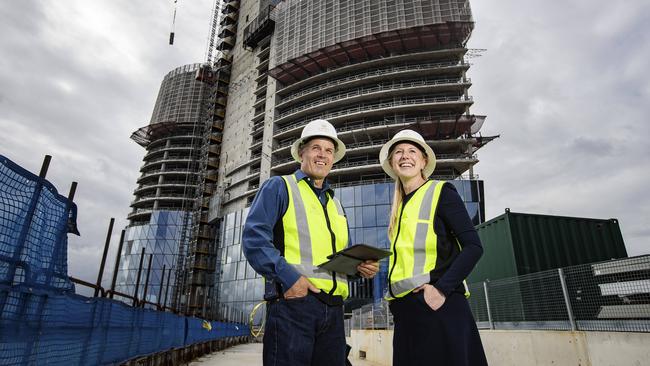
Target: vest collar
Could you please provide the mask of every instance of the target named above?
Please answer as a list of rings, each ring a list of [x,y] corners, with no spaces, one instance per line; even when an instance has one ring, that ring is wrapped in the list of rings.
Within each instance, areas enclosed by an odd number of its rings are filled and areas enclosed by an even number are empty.
[[[297,169],[294,173],[297,182],[301,182],[299,181],[304,180],[309,184],[309,186],[313,189],[317,188],[313,186],[313,180],[305,173],[300,169]],[[332,198],[334,195],[334,191],[327,180],[324,180],[323,185],[322,191],[324,192],[328,192],[331,196]]]
[[[407,205],[406,204],[413,196],[418,191],[429,182],[432,180],[428,179],[423,183],[423,184],[413,191],[403,197],[403,205]]]

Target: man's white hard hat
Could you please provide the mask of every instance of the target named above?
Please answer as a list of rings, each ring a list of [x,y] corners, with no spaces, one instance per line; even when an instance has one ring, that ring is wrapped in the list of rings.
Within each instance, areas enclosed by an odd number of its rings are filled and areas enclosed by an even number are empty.
[[[391,148],[397,144],[405,142],[413,144],[420,147],[425,152],[427,159],[427,163],[423,170],[423,175],[425,179],[429,178],[435,169],[436,162],[436,158],[434,153],[430,146],[426,143],[423,137],[418,132],[407,129],[399,132],[380,149],[379,159],[385,173],[397,180],[398,178],[391,166],[389,159],[389,155]]]
[[[322,119],[318,119],[308,123],[302,130],[301,137],[292,144],[291,153],[294,159],[298,162],[302,162],[299,155],[300,147],[305,141],[315,137],[324,137],[333,140],[336,146],[333,161],[334,164],[344,157],[346,150],[344,143],[337,137],[337,133],[333,125],[329,121]]]

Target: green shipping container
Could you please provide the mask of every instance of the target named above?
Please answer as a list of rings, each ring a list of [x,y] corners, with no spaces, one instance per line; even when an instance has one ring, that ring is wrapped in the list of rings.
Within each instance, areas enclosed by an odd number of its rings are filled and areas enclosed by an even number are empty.
[[[484,255],[468,278],[468,283],[473,283],[516,276],[569,266],[628,257],[617,219],[598,219],[516,213],[506,209],[505,213],[476,227],[484,248]]]

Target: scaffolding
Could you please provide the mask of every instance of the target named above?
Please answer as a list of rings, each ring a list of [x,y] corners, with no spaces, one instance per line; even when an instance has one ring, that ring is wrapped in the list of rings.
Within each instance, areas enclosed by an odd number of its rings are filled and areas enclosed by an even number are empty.
[[[195,192],[193,209],[185,224],[190,230],[183,230],[184,235],[190,236],[188,241],[180,240],[189,244],[183,256],[183,263],[179,263],[179,270],[183,275],[178,277],[180,290],[178,300],[181,305],[181,311],[189,315],[197,315],[205,317],[214,317],[214,281],[216,265],[216,228],[210,224],[210,199],[219,193],[217,186],[220,151],[230,80],[230,71],[238,19],[239,1],[233,0],[223,0],[220,7],[219,2],[215,2],[213,17],[210,27],[210,38],[206,55],[206,62],[196,71],[196,80],[206,83],[210,89],[208,112],[202,127],[202,135],[199,154],[198,187]],[[216,60],[212,61],[212,54],[216,50]],[[213,41],[216,33],[219,39],[217,42]]]

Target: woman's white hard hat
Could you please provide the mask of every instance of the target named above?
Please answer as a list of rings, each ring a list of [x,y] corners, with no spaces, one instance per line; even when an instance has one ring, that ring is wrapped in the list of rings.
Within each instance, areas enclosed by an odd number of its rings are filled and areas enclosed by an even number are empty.
[[[318,119],[308,123],[302,130],[301,137],[292,144],[291,149],[291,156],[298,162],[302,162],[299,155],[301,145],[305,141],[315,137],[323,137],[331,139],[335,142],[335,151],[333,161],[334,164],[344,157],[346,150],[344,143],[337,137],[337,133],[334,127],[329,121],[322,119]]]
[[[393,138],[383,145],[380,151],[379,158],[384,172],[394,179],[398,179],[397,175],[392,168],[389,159],[389,154],[393,146],[400,143],[411,143],[420,147],[425,152],[427,159],[427,163],[422,171],[425,179],[429,178],[435,169],[436,162],[436,158],[434,153],[430,146],[426,143],[423,137],[418,132],[407,129],[398,132]]]

